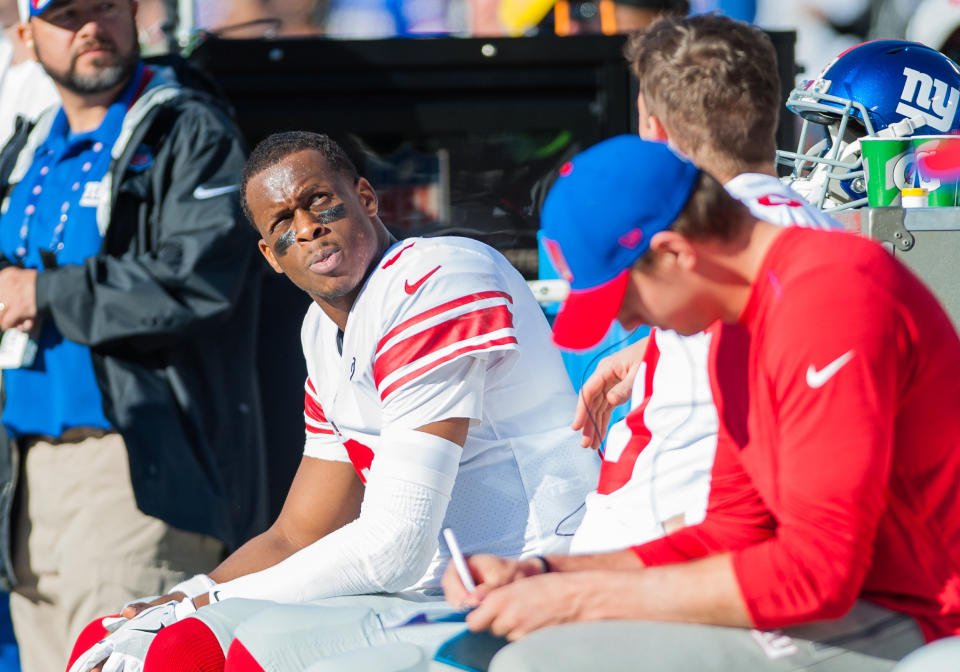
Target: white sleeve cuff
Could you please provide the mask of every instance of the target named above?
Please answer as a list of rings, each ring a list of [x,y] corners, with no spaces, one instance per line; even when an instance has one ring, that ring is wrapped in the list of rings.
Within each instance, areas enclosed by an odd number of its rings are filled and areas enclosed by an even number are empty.
[[[167,594],[171,594],[177,592],[182,592],[189,598],[194,598],[209,592],[216,584],[210,577],[205,574],[199,574],[179,583],[169,590]]]

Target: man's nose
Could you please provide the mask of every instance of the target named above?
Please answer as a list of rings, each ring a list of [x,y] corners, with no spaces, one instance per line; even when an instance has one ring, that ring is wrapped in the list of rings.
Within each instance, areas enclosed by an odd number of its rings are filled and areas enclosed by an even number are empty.
[[[78,36],[89,39],[98,38],[102,33],[98,15],[92,12],[88,12],[77,16],[74,22],[76,26],[74,30]]]
[[[317,219],[310,211],[303,209],[297,209],[294,215],[294,224],[298,240],[308,241],[318,238],[329,230],[327,226],[317,220]]]

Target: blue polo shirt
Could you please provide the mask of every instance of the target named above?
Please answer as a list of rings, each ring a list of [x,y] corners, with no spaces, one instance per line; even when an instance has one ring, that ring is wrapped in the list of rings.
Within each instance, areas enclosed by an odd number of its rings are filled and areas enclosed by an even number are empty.
[[[7,211],[0,219],[0,249],[7,258],[30,268],[45,269],[41,251],[55,255],[57,265],[77,265],[100,251],[102,239],[95,220],[99,186],[109,167],[111,149],[119,135],[125,115],[144,78],[142,63],[96,130],[83,133],[72,133],[62,107],[54,119],[48,137],[37,149],[31,167],[12,193]],[[3,425],[11,435],[42,434],[57,437],[72,427],[112,428],[102,411],[102,397],[95,380],[89,348],[65,339],[57,329],[52,318],[43,316],[36,359],[31,367],[7,370],[4,374],[6,401],[2,417]]]

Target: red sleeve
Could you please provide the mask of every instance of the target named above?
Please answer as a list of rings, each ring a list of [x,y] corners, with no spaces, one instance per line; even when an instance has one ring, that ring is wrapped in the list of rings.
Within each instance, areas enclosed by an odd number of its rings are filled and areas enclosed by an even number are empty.
[[[710,376],[713,395],[720,421],[706,516],[700,524],[682,529],[670,535],[632,549],[646,566],[674,563],[743,548],[769,538],[774,534],[776,523],[757,491],[739,459],[739,453],[746,438],[746,418],[747,392],[746,379],[749,339],[744,327],[718,324],[711,328]]]
[[[848,275],[838,284],[836,274],[809,278],[792,285],[789,298],[771,309],[764,325],[751,384],[750,444],[743,458],[777,518],[778,526],[773,538],[733,553],[733,566],[751,618],[758,628],[777,628],[810,621],[840,617],[852,607],[871,564],[874,539],[885,506],[897,409],[899,362],[907,357],[907,332],[898,310],[886,293],[871,286],[868,274]]]
[[[726,440],[718,440],[717,452],[711,476],[711,486],[706,516],[702,523],[679,530],[662,538],[631,548],[646,567],[681,562],[718,553],[744,548],[770,538],[774,533],[776,523],[754,488],[750,478],[744,470],[731,443]]]

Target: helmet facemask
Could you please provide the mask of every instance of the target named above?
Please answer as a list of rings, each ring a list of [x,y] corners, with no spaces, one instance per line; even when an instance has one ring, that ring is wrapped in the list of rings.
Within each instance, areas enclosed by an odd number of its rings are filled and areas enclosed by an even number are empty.
[[[794,89],[787,102],[787,108],[804,118],[796,152],[777,151],[777,164],[791,167],[791,174],[784,180],[809,202],[822,209],[848,209],[866,205],[866,186],[862,165],[859,139],[866,135],[874,135],[875,131],[868,112],[861,104],[817,91],[823,80],[817,80],[807,89]],[[821,128],[826,137],[805,150],[812,123]]]
[[[869,113],[862,104],[811,90],[795,89],[788,99],[787,108],[804,118],[796,152],[777,151],[777,164],[791,166],[791,174],[783,180],[809,202],[824,210],[842,210],[860,207],[867,204],[867,189],[860,148],[860,140],[866,137],[887,138],[908,137],[928,123],[923,115],[893,123],[877,131]],[[812,123],[823,127],[827,137],[804,151]],[[820,100],[833,104],[823,104]]]

